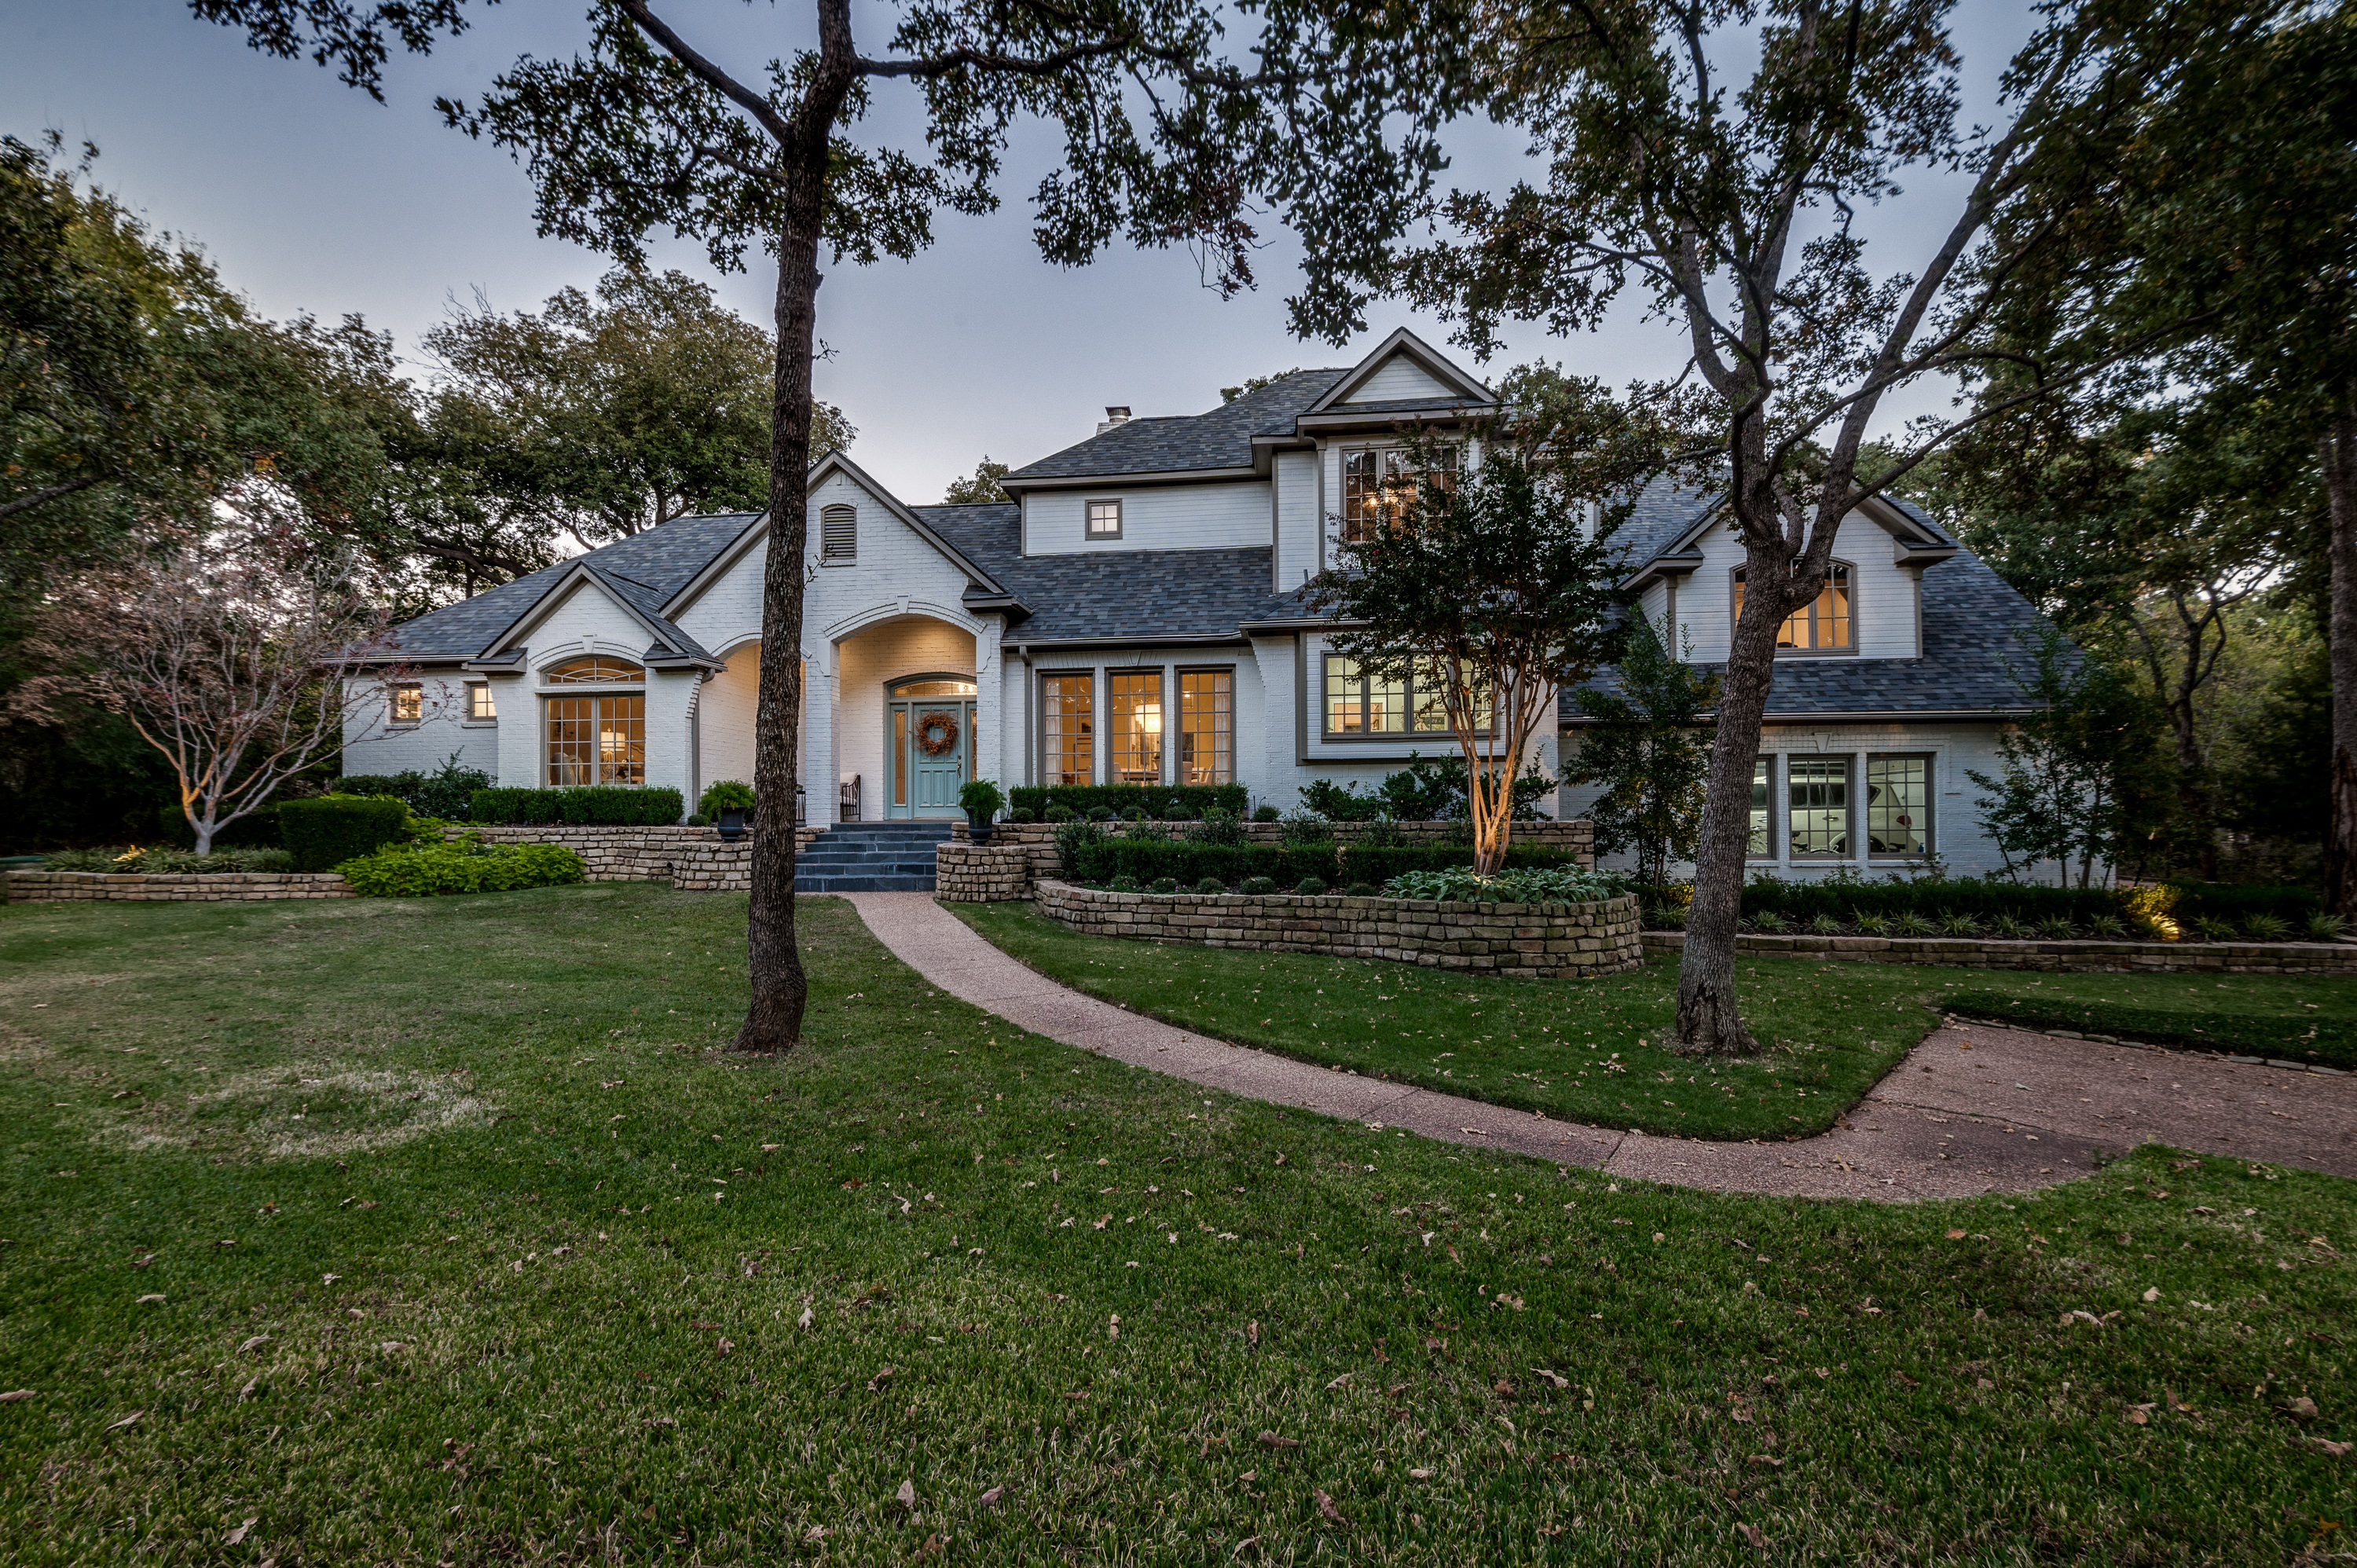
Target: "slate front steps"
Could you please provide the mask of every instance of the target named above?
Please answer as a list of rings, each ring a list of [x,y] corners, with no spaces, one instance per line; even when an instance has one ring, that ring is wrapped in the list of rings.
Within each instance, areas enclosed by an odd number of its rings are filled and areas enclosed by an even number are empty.
[[[930,892],[935,888],[935,847],[952,839],[952,822],[946,819],[833,824],[797,856],[796,889],[799,894],[829,894],[894,891]]]

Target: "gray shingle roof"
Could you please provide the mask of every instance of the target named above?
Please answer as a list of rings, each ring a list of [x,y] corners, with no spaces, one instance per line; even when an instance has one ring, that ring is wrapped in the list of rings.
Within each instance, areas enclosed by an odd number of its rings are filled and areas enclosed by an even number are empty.
[[[459,661],[499,651],[488,646],[576,565],[587,565],[620,596],[666,631],[674,651],[696,656],[704,651],[674,626],[661,618],[661,606],[737,539],[759,513],[739,512],[678,519],[421,616],[394,628],[391,650],[401,659],[427,662]]]
[[[912,508],[929,524],[999,580],[1031,614],[1009,630],[1009,641],[1233,637],[1243,623],[1258,618],[1273,604],[1271,551],[1267,546],[1168,552],[1103,552],[1022,556],[1019,505],[997,504]]]
[[[1834,713],[1925,713],[2024,708],[2028,701],[2006,666],[2027,672],[2032,649],[2048,624],[2032,605],[1975,556],[1964,553],[1926,569],[1922,577],[1923,658],[1890,660],[1841,657],[1779,660],[1766,709],[1770,719]],[[1617,683],[1609,671],[1590,684],[1603,691],[1617,691]],[[1570,692],[1560,702],[1564,719],[1577,716]]]
[[[1009,479],[1060,478],[1248,467],[1254,461],[1251,445],[1254,435],[1291,435],[1295,419],[1350,371],[1346,368],[1297,371],[1200,415],[1135,418],[1009,474]]]

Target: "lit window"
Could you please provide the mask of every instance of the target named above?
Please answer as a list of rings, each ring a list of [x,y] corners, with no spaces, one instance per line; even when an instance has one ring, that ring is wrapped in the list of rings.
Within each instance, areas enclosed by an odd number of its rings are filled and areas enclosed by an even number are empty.
[[[1107,679],[1111,727],[1108,783],[1158,783],[1161,779],[1162,737],[1162,703],[1160,672],[1116,673]]]
[[[1777,645],[1780,650],[1846,650],[1854,647],[1850,568],[1846,564],[1834,563],[1816,598],[1789,616],[1778,630]],[[1745,585],[1741,570],[1738,571],[1734,585],[1734,614],[1739,618],[1743,608]]]
[[[493,722],[497,715],[490,688],[488,682],[468,682],[468,714],[470,722]]]
[[[642,684],[645,678],[643,669],[640,665],[598,655],[569,661],[551,668],[543,674],[543,681],[548,684]]]
[[[1228,671],[1188,671],[1179,674],[1180,751],[1178,782],[1184,784],[1217,784],[1232,782],[1233,676]]]
[[[1848,760],[1845,757],[1824,758],[1788,757],[1785,763],[1788,781],[1788,830],[1792,854],[1796,857],[1846,857],[1849,850]]]
[[[547,783],[553,787],[597,784],[639,785],[645,783],[644,697],[639,693],[547,698]]]
[[[1089,672],[1045,676],[1042,681],[1042,725],[1045,780],[1050,785],[1088,785],[1093,783],[1093,676]]]
[[[1404,735],[1414,733],[1451,733],[1444,686],[1437,664],[1427,660],[1417,667],[1414,680],[1387,682],[1363,676],[1354,660],[1329,655],[1325,665],[1325,733],[1329,736]],[[1477,692],[1473,720],[1477,729],[1487,731],[1492,725],[1491,703],[1486,692]]]
[[[1417,469],[1408,450],[1394,447],[1350,451],[1343,455],[1343,536],[1346,542],[1361,542],[1372,537],[1380,521],[1387,517],[1396,520],[1418,500],[1419,480],[1428,474],[1438,489],[1452,490],[1458,460],[1454,447],[1442,448],[1430,469]]]
[[[1772,856],[1771,841],[1770,805],[1772,784],[1772,760],[1764,757],[1756,760],[1751,786],[1747,854],[1764,858]]]
[[[1866,780],[1868,847],[1869,854],[1916,857],[1931,854],[1930,757],[1870,757],[1867,761]]]
[[[838,503],[823,507],[821,514],[821,559],[824,561],[846,563],[856,561],[857,545],[856,526],[856,509],[849,504]]]
[[[1086,506],[1086,537],[1090,539],[1119,539],[1122,535],[1122,502],[1118,499],[1089,501]]]
[[[415,684],[402,684],[390,687],[390,724],[397,725],[414,725],[422,721],[422,687]]]

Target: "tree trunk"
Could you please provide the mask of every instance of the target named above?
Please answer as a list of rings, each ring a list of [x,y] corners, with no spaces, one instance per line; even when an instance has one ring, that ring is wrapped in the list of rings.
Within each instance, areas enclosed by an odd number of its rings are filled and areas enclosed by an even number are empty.
[[[1717,724],[1708,769],[1695,886],[1680,969],[1674,1048],[1687,1055],[1745,1055],[1760,1048],[1740,1018],[1734,973],[1740,896],[1746,870],[1750,794],[1766,703],[1772,680],[1776,631],[1788,612],[1776,593],[1761,591],[1764,573],[1756,562],[1748,570],[1744,607],[1735,627],[1719,700]]]
[[[2327,908],[2344,917],[2357,918],[2357,388],[2344,388],[2335,416],[2319,444],[2330,515],[2330,587],[2329,651],[2332,681],[2330,811],[2326,846]]]
[[[782,1053],[799,1043],[808,983],[799,958],[796,935],[794,801],[799,772],[809,440],[824,148],[822,140],[817,169],[793,170],[786,176],[788,220],[780,242],[775,317],[777,344],[770,485],[770,530],[765,562],[754,783],[759,807],[752,837],[748,921],[749,993],[748,1014],[733,1047],[748,1052]]]

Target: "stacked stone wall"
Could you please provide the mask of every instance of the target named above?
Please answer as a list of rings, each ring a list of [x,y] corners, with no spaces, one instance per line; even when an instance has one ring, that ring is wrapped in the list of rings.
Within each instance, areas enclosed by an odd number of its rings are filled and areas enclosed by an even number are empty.
[[[7,892],[13,901],[249,901],[352,897],[358,895],[340,876],[333,874],[264,873],[120,874],[32,870],[7,872]]]
[[[1631,971],[1641,962],[1638,903],[1631,896],[1584,903],[1479,904],[1333,896],[1153,895],[1098,891],[1051,879],[1035,884],[1035,903],[1041,913],[1082,934],[1256,950],[1304,952],[1385,960],[1435,968],[1519,978],[1581,978]]]
[[[1843,961],[1991,969],[2084,972],[2202,972],[2255,974],[2357,974],[2357,945],[2339,943],[2177,942],[1933,938],[1892,938],[1743,933],[1738,936],[1738,951]],[[1646,931],[1641,936],[1647,950],[1680,951],[1686,939],[1682,931]]]
[[[936,847],[936,897],[945,901],[988,902],[1017,900],[1028,896],[1033,875],[1027,849],[1023,844],[994,843],[979,845],[960,842],[945,843]]]
[[[722,842],[716,828],[683,826],[476,825],[468,828],[490,843],[554,843],[572,850],[584,858],[587,881],[668,880],[677,887],[716,891],[743,891],[749,887],[750,837],[731,844]],[[823,825],[796,830],[798,852],[824,832]]]

